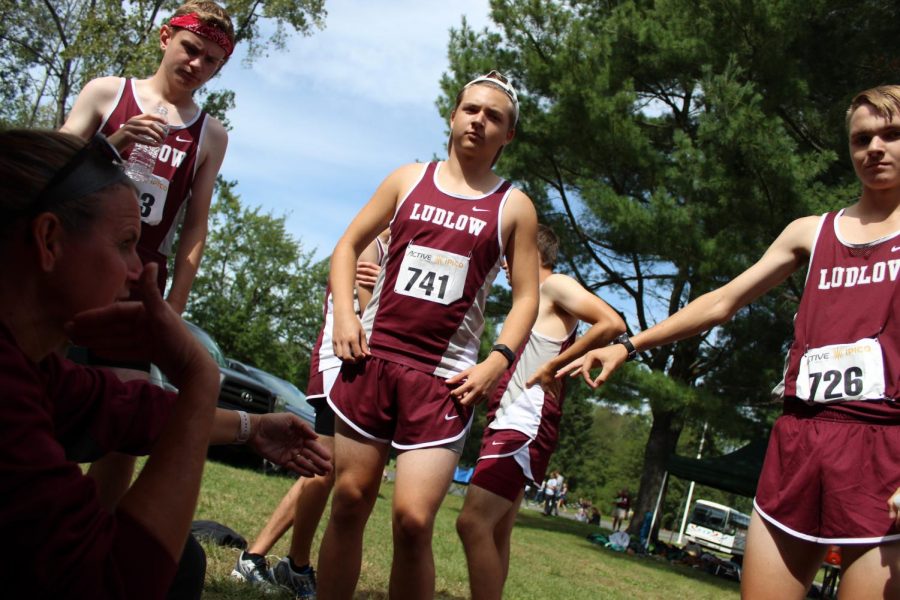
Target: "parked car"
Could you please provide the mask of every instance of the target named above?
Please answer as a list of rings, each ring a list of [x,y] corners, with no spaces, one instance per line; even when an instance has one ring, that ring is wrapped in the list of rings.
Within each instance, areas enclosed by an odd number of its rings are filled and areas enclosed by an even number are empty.
[[[221,384],[217,405],[223,409],[242,410],[249,413],[262,414],[274,412],[276,395],[258,380],[229,366],[221,349],[212,337],[204,330],[195,324],[185,321],[190,331],[207,350],[219,367]],[[238,445],[224,445],[222,446],[211,446],[208,452],[209,457],[236,465],[267,469],[266,462],[246,446]],[[163,386],[171,386],[164,376],[160,376]]]
[[[200,327],[187,321],[186,324],[195,337],[202,343],[220,368],[221,385],[218,406],[228,409],[237,410],[243,410],[249,413],[264,414],[274,411],[275,405],[275,394],[258,380],[229,366],[221,349],[212,337]]]
[[[253,377],[268,387],[276,396],[274,412],[291,412],[314,427],[315,420],[315,409],[307,402],[305,394],[292,383],[271,373],[228,357],[227,362],[232,369]]]

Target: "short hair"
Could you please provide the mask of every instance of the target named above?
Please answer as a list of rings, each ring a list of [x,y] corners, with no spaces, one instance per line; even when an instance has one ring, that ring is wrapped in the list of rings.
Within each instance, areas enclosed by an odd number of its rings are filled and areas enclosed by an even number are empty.
[[[544,224],[539,224],[537,232],[537,245],[539,252],[542,267],[551,269],[555,266],[558,254],[559,244],[559,238],[551,228]]]
[[[856,95],[851,102],[846,114],[846,124],[848,128],[852,116],[855,111],[863,105],[867,105],[872,107],[878,115],[887,120],[891,120],[895,116],[900,115],[900,85],[882,85],[861,92]]]
[[[208,0],[191,0],[176,9],[172,16],[172,18],[193,13],[202,22],[206,25],[212,26],[220,30],[227,35],[232,44],[236,43],[234,27],[229,13],[215,2]]]
[[[22,129],[0,131],[0,230],[7,231],[11,225],[32,214],[39,204],[40,197],[51,180],[88,142],[74,135],[48,130],[33,130]],[[68,231],[85,230],[100,212],[101,203],[95,201],[96,194],[107,190],[109,185],[93,193],[52,203],[43,211],[55,214]]]

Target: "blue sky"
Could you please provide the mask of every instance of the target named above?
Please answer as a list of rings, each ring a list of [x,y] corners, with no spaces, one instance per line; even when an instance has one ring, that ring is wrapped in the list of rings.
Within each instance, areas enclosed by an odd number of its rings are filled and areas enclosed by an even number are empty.
[[[327,2],[325,28],[308,37],[291,36],[286,49],[256,60],[249,69],[241,64],[241,48],[210,87],[235,90],[237,107],[229,113],[232,128],[222,176],[239,181],[237,191],[245,205],[257,205],[276,215],[287,215],[288,230],[309,250],[316,248],[319,259],[327,256],[351,219],[387,174],[399,165],[440,155],[445,141],[445,120],[436,109],[440,77],[447,69],[447,45],[450,27],[459,27],[463,14],[476,30],[489,25],[488,0],[458,0],[450,2],[336,0]]]

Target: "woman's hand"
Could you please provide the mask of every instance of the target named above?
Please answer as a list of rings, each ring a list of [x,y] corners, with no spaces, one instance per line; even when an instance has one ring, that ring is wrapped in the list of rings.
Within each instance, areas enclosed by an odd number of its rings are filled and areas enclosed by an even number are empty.
[[[332,470],[332,458],[330,452],[316,441],[317,436],[309,425],[291,413],[272,413],[251,417],[252,431],[247,444],[265,459],[284,467],[302,476],[309,477],[326,474]]]
[[[177,387],[196,375],[198,369],[207,369],[218,378],[218,369],[209,354],[190,332],[182,319],[161,296],[157,284],[157,265],[149,262],[144,268],[135,291],[141,301],[120,301],[101,308],[91,309],[78,314],[66,327],[67,333],[75,343],[88,347],[101,355],[121,360],[149,361],[157,365]]]

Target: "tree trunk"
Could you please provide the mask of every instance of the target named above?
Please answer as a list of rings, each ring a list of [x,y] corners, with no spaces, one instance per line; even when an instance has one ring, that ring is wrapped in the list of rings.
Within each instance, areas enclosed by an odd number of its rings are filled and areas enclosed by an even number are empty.
[[[634,517],[628,527],[627,532],[637,539],[640,533],[645,514],[654,510],[665,470],[666,461],[669,455],[674,451],[683,427],[683,420],[680,411],[653,411],[653,421],[645,449],[643,468],[637,500],[633,503]]]
[[[65,121],[66,115],[66,104],[71,86],[70,77],[71,77],[72,59],[65,59],[63,63],[61,72],[59,76],[59,88],[57,92],[54,125],[54,129],[59,129]]]

